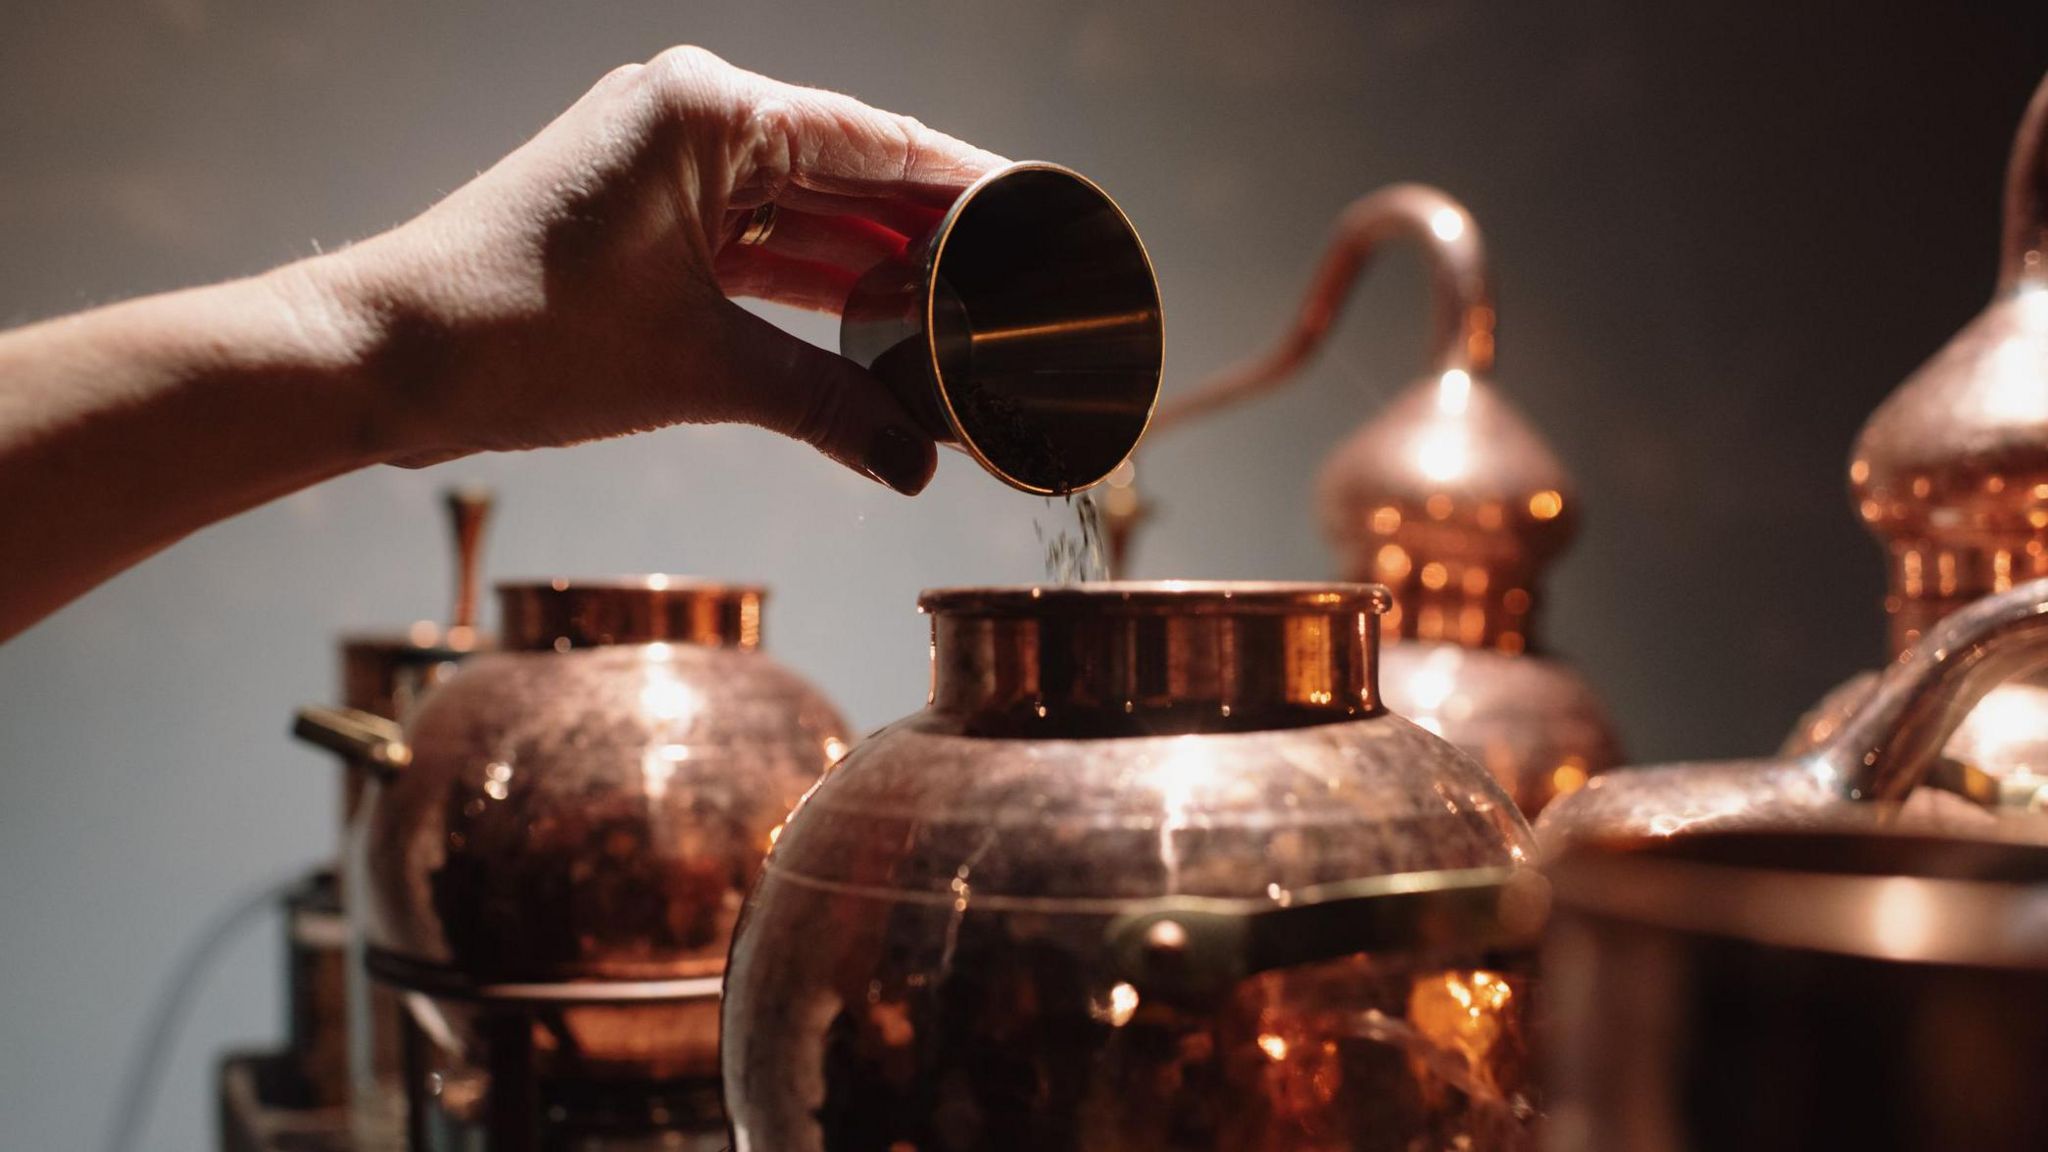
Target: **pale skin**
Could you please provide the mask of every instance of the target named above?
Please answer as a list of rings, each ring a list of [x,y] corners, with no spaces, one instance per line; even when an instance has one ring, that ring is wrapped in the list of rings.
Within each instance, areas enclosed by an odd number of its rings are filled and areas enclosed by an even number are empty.
[[[836,312],[856,276],[928,228],[960,190],[1003,159],[842,95],[783,84],[730,66],[702,49],[679,48],[609,74],[535,138],[413,221],[360,243],[251,278],[130,301],[0,334],[0,640],[10,637],[114,574],[207,524],[333,476],[379,463],[419,466],[477,453],[573,444],[681,423],[745,422],[783,433],[906,495],[922,490],[934,471],[934,444],[878,381],[851,362],[796,339],[731,302],[741,296]],[[766,244],[734,243],[760,204],[779,206]]]

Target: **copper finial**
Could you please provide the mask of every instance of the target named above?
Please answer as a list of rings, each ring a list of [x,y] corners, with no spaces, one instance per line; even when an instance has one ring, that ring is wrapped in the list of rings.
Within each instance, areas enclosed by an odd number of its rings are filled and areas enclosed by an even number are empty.
[[[456,551],[456,576],[455,597],[450,622],[451,635],[457,630],[473,632],[477,624],[478,587],[483,533],[494,502],[493,492],[483,488],[454,488],[444,495],[450,516]]]

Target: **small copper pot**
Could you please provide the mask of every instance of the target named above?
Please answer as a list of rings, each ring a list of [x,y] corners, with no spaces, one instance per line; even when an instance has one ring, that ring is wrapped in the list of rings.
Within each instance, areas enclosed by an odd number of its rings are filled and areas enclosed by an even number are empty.
[[[1563,1152],[1683,1152],[1687,1150],[2033,1150],[2048,1146],[2048,1095],[2040,1090],[2040,1069],[2048,1065],[2048,847],[1863,831],[1716,833],[1679,839],[1588,844],[1549,865],[1556,909],[1546,948],[1547,1147]]]
[[[883,263],[860,278],[844,307],[841,352],[879,375],[935,440],[961,449],[1006,484],[1038,495],[1062,495],[1098,484],[1129,456],[1146,430],[1157,398],[1163,362],[1162,311],[1150,261],[1130,221],[1102,189],[1073,170],[1042,162],[1024,162],[988,174],[961,194],[929,236],[919,239],[904,258]]]
[[[349,747],[375,771],[359,817],[350,872],[364,921],[365,962],[374,979],[403,996],[407,1140],[415,1152],[453,1148],[486,1152],[613,1147],[612,1140],[716,1134],[717,993],[735,918],[784,814],[846,748],[844,720],[814,687],[760,652],[762,590],[655,576],[627,582],[501,585],[501,650],[475,657],[422,704],[403,731],[366,714],[307,710],[301,724]]]
[[[1374,677],[1384,590],[1366,585],[1175,583],[929,591],[920,605],[932,618],[933,678],[928,707],[861,742],[792,815],[748,904],[728,969],[723,1034],[726,1101],[740,1150],[967,1148],[1166,1150],[1519,1146],[1531,1108],[1521,1008],[1528,993],[1527,935],[1542,913],[1514,895],[1531,842],[1523,820],[1487,773],[1441,740],[1384,710]]]

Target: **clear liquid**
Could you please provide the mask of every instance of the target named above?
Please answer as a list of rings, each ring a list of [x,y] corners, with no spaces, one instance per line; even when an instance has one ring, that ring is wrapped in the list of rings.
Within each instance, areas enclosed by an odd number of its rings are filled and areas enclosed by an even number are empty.
[[[1110,578],[1108,556],[1101,509],[1091,493],[1084,492],[1065,496],[1058,501],[1049,497],[1045,500],[1046,512],[1034,518],[1034,530],[1044,550],[1044,578],[1048,583],[1063,584],[1105,581]]]

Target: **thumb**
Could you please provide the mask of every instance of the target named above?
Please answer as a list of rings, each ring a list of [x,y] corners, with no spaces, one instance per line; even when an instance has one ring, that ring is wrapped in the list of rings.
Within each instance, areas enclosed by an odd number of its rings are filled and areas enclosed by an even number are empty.
[[[916,495],[928,484],[936,467],[935,446],[881,381],[851,361],[800,339],[736,305],[727,304],[720,344],[731,389],[731,416],[810,444],[827,456],[905,495]]]

